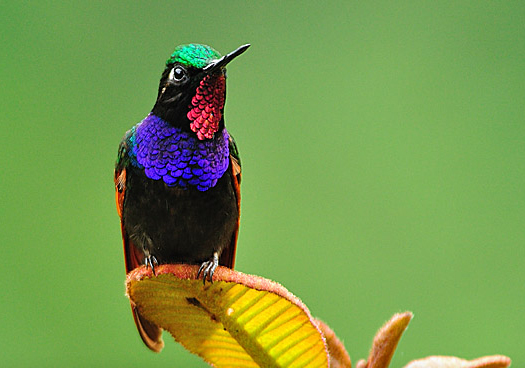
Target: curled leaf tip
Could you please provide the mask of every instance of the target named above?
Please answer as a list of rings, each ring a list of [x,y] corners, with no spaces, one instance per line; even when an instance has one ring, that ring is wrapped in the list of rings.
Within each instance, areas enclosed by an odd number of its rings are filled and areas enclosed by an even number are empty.
[[[387,368],[393,356],[398,343],[403,333],[404,332],[413,316],[412,312],[405,312],[403,313],[395,314],[375,335],[367,363],[367,368]]]
[[[511,359],[505,356],[499,355],[495,355],[491,356],[487,356],[472,360],[466,360],[450,356],[432,356],[410,362],[405,368],[504,368],[509,367],[511,363]]]
[[[508,357],[500,355],[494,355],[492,356],[488,356],[476,359],[471,362],[473,368],[503,368],[511,366],[511,359]]]

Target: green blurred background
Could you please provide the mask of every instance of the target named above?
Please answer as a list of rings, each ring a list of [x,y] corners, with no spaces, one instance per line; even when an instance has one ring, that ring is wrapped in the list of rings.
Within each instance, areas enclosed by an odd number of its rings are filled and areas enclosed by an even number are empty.
[[[225,116],[229,130],[236,136],[243,161],[243,211],[236,269],[277,280],[305,301],[312,313],[326,321],[344,341],[354,362],[366,356],[374,333],[394,312],[410,310],[416,315],[393,357],[392,367],[400,367],[409,360],[435,354],[472,358],[495,353],[510,355],[516,367],[525,365],[524,333],[525,329],[525,4],[519,1],[278,2],[137,2],[123,1],[61,2],[8,0],[0,5],[1,71],[1,198],[2,286],[0,293],[0,356],[2,366],[205,366],[165,334],[166,347],[161,354],[149,353],[138,337],[124,292],[124,269],[119,221],[114,204],[113,170],[118,144],[125,131],[145,116],[152,107],[165,60],[177,44],[193,42],[206,43],[225,53],[246,42],[253,44],[249,51],[229,66],[228,96]]]

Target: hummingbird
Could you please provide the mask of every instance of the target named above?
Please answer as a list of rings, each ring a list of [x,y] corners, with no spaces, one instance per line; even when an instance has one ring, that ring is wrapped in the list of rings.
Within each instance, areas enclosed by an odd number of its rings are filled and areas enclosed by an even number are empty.
[[[202,274],[203,282],[212,282],[215,269],[219,265],[234,268],[237,239],[240,217],[240,197],[241,163],[234,137],[226,130],[223,117],[226,91],[226,65],[247,50],[250,45],[246,44],[223,56],[210,46],[199,44],[179,45],[168,59],[160,80],[156,101],[150,113],[140,122],[127,131],[119,146],[114,175],[117,209],[121,221],[126,273],[141,265],[147,265],[155,274],[155,267],[160,264],[173,263],[201,264],[197,278]],[[143,342],[153,351],[159,352],[164,344],[161,337],[162,329],[144,318],[132,304],[134,320]]]

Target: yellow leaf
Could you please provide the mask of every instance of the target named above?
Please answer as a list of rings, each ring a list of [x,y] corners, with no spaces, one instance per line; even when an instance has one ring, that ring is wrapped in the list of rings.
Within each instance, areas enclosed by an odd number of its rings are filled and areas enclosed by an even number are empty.
[[[328,354],[324,339],[317,325],[312,322],[312,318],[306,306],[296,297],[279,284],[261,277],[243,274],[224,267],[217,267],[214,276],[214,282],[203,285],[202,279],[196,279],[197,265],[162,265],[156,268],[156,275],[152,275],[151,270],[145,267],[140,267],[127,274],[127,295],[143,317],[171,333],[174,338],[191,352],[200,356],[211,365],[218,367],[328,367]]]

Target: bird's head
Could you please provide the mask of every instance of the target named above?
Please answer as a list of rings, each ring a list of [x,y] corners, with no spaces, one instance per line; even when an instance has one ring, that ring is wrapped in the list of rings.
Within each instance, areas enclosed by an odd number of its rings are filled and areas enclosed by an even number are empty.
[[[172,125],[186,131],[193,131],[200,140],[210,139],[223,128],[224,124],[222,116],[224,107],[226,87],[225,83],[226,71],[225,66],[232,60],[244,52],[251,45],[245,44],[234,51],[222,57],[218,52],[209,46],[198,44],[179,45],[167,60],[165,69],[160,80],[157,100],[152,112]]]

